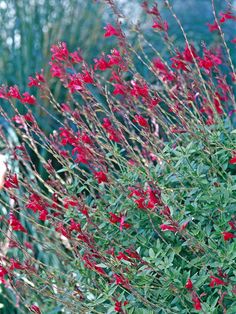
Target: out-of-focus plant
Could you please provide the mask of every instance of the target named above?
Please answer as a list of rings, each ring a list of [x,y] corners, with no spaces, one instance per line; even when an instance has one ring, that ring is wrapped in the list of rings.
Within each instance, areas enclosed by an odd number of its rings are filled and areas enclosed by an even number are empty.
[[[169,25],[156,4],[150,6],[148,0],[142,3],[143,14],[149,18],[154,41],[159,41],[169,54],[163,56],[146,37],[141,25],[130,23],[113,0],[106,0],[115,22],[106,24],[103,37],[108,40],[116,38],[116,44],[110,52],[103,51],[90,63],[84,53],[77,50],[70,52],[66,43],[61,42],[51,47],[50,73],[53,78],[59,81],[63,89],[63,103],[56,98],[43,71],[28,79],[32,93],[23,92],[16,86],[3,86],[0,90],[0,97],[15,113],[11,119],[2,106],[1,114],[18,135],[20,144],[12,143],[5,131],[1,132],[2,143],[8,150],[7,170],[2,198],[0,277],[5,293],[19,311],[39,313],[193,313],[197,312],[234,314],[236,310],[235,244],[236,232],[235,208],[236,164],[236,135],[231,119],[236,110],[235,97],[233,91],[236,75],[229,46],[221,25],[236,21],[232,6],[218,13],[212,0],[213,21],[212,28],[219,40],[213,50],[205,44],[197,48],[190,41],[170,2],[165,0],[165,5],[181,30],[186,46],[178,48],[169,35]],[[38,117],[30,110],[36,106],[56,121],[56,128],[48,135],[38,121]],[[125,25],[139,40],[139,46],[132,45],[121,25]],[[145,78],[137,66],[137,61],[147,68]],[[152,58],[144,52],[147,45],[153,52]],[[43,101],[48,102],[57,114],[53,115]],[[32,95],[34,89],[40,91],[40,99]],[[20,103],[24,108],[24,113],[18,110]],[[234,44],[234,38],[228,38]]]
[[[40,70],[48,60],[51,45],[60,40],[66,40],[69,45],[75,49],[80,46],[88,58],[92,58],[101,49],[103,42],[101,36],[102,28],[100,22],[104,12],[102,5],[94,1],[66,0],[44,0],[40,1],[20,0],[12,0],[8,1],[1,1],[0,6],[0,14],[1,18],[0,23],[1,28],[0,41],[0,50],[1,54],[0,67],[0,80],[2,84],[17,84],[25,88],[25,78]]]

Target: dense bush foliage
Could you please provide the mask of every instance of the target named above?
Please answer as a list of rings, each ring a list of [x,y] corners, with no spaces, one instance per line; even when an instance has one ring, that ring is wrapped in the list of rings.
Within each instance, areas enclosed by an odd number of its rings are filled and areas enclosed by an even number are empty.
[[[185,40],[185,46],[178,48],[169,33],[169,25],[155,4],[144,1],[141,6],[144,16],[149,19],[149,27],[153,34],[152,40],[147,40],[141,24],[130,23],[112,0],[106,2],[115,21],[104,26],[104,37],[108,42],[115,39],[117,45],[108,52],[103,51],[90,63],[81,49],[70,52],[68,43],[60,42],[52,46],[49,66],[51,77],[49,82],[42,70],[29,78],[30,92],[20,90],[18,86],[2,86],[0,90],[2,127],[1,132],[1,146],[6,162],[1,161],[1,177],[6,173],[1,195],[1,230],[0,273],[1,287],[5,299],[14,306],[17,312],[54,313],[219,313],[235,314],[236,310],[236,276],[235,272],[236,226],[235,206],[236,198],[236,134],[233,121],[236,109],[234,90],[236,75],[232,58],[236,38],[227,39],[223,28],[226,23],[235,23],[236,17],[229,3],[223,11],[217,12],[212,0],[213,17],[206,28],[218,38],[212,47],[204,43],[197,47],[190,41],[170,2],[164,1],[165,9],[175,21]],[[59,81],[63,102],[56,98],[52,85]],[[31,110],[38,107],[47,119],[44,124],[38,122],[38,116]],[[156,41],[166,48],[163,56],[156,47]],[[129,38],[137,37],[139,45],[131,45]],[[7,115],[5,107],[10,107],[15,114]],[[140,63],[145,69],[145,74],[139,71]],[[3,304],[2,311],[9,311]],[[152,53],[145,54],[147,47]]]

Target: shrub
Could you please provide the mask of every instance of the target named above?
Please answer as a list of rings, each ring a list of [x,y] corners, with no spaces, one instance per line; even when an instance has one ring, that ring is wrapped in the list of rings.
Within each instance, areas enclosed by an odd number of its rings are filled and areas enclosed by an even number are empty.
[[[50,71],[52,76],[60,81],[66,95],[66,102],[60,103],[54,96],[42,72],[29,79],[29,87],[40,91],[41,99],[36,99],[30,92],[21,92],[17,86],[2,86],[0,96],[16,113],[10,118],[2,108],[1,114],[18,135],[19,144],[13,143],[8,133],[3,130],[1,134],[2,141],[8,153],[6,164],[7,170],[2,197],[1,235],[2,239],[0,278],[6,295],[19,310],[37,313],[186,313],[236,313],[235,247],[236,227],[235,213],[236,159],[235,147],[236,135],[231,118],[235,112],[235,102],[233,88],[236,78],[229,47],[221,26],[236,19],[230,8],[223,12],[216,12],[213,3],[214,20],[211,29],[218,32],[223,44],[209,48],[205,45],[198,49],[190,42],[169,1],[164,1],[181,30],[185,39],[185,47],[177,49],[168,34],[168,22],[163,19],[157,5],[150,7],[146,0],[141,7],[150,19],[154,34],[165,44],[171,57],[166,59],[147,41],[140,26],[133,27],[143,45],[138,50],[130,44],[120,22],[121,13],[112,0],[107,2],[117,19],[115,23],[105,25],[104,36],[108,39],[114,36],[117,40],[117,47],[95,59],[93,65],[87,63],[85,57],[79,51],[69,52],[65,41],[52,46],[51,51]],[[49,116],[46,122],[55,128],[49,135],[37,122],[37,117],[31,111],[32,106],[37,106]],[[136,62],[142,63],[146,68],[148,79],[136,70]],[[153,58],[149,59],[145,53],[144,44],[153,50]],[[50,112],[43,104],[44,99],[52,105]],[[24,107],[24,111],[17,110],[20,102]]]

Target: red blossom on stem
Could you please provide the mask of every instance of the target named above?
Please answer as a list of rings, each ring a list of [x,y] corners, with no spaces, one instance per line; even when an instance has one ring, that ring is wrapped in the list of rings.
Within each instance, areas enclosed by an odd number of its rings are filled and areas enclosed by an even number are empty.
[[[128,303],[128,301],[124,301],[124,302],[116,300],[115,303],[115,304],[114,308],[115,312],[120,313],[124,313],[123,308],[122,310],[122,306],[126,306]]]
[[[233,156],[229,161],[230,164],[236,164],[236,156]]]
[[[236,230],[236,222],[232,221],[229,221],[228,223],[230,226],[232,230]]]
[[[222,64],[222,61],[219,55],[216,55],[209,51],[210,50],[204,49],[204,57],[202,58],[199,57],[198,59],[198,63],[200,68],[203,68],[208,72],[214,67],[219,65]]]
[[[219,31],[219,27],[217,23],[215,21],[213,24],[207,23],[207,25],[209,29],[210,32]]]
[[[36,99],[32,94],[31,96],[28,92],[24,92],[26,93],[23,93],[23,96],[21,100],[22,103],[33,105],[36,103]]]
[[[83,60],[82,56],[77,52],[79,51],[76,51],[69,54],[72,64],[73,63],[81,63]]]
[[[222,234],[225,242],[226,241],[227,241],[236,237],[236,235],[232,234],[234,233],[224,231],[223,233],[222,231]]]
[[[116,285],[121,285],[128,289],[130,288],[130,285],[129,280],[122,275],[120,274],[114,274],[113,276],[115,280]]]
[[[152,26],[153,29],[156,29],[160,31],[164,31],[167,32],[169,27],[168,23],[166,22],[168,21],[162,21],[164,22],[160,21],[154,21],[153,25]]]
[[[43,73],[36,73],[35,78],[31,77],[30,75],[29,80],[28,86],[31,87],[35,86],[36,87],[41,87],[43,82],[44,83],[45,83],[45,79]]]
[[[33,312],[33,313],[40,314],[41,314],[40,308],[39,307],[35,305],[31,305],[29,308],[29,310]]]
[[[220,12],[219,14],[221,18],[220,17],[220,22],[223,23],[224,23],[228,20],[231,20],[236,21],[236,17],[230,10],[225,12]]]
[[[9,92],[8,90],[7,96],[13,98],[21,100],[21,97],[18,86],[14,85],[16,86],[13,86],[9,87]]]
[[[104,37],[119,36],[121,35],[119,34],[121,34],[119,30],[118,30],[113,26],[111,24],[107,24],[104,28],[106,32],[105,31]]]
[[[18,269],[21,270],[25,269],[25,266],[21,264],[21,263],[17,261],[12,258],[11,257],[10,262],[11,263],[10,270]]]
[[[59,45],[53,45],[51,48],[52,55],[51,59],[54,61],[66,61],[68,59],[69,55],[69,54],[66,43],[65,42],[61,42],[57,44]]]
[[[193,288],[193,284],[190,278],[188,278],[187,283],[186,281],[185,287],[190,290]]]
[[[144,84],[133,81],[130,83],[132,84],[131,95],[135,96],[136,97],[141,97],[145,99],[147,99],[149,96],[149,91],[148,86],[145,82]]]
[[[118,143],[119,141],[120,143],[121,137],[120,132],[115,129],[112,125],[111,120],[110,122],[109,118],[104,118],[103,121],[102,127],[105,129],[109,136],[109,139],[113,141]]]
[[[138,124],[142,127],[146,128],[149,127],[148,121],[141,115],[135,115],[134,119],[133,121]]]
[[[94,176],[100,185],[102,183],[107,183],[108,181],[107,174],[103,171],[96,171],[98,172],[94,172]]]
[[[194,306],[195,310],[200,311],[202,308],[200,300],[196,293],[197,292],[192,292],[192,299]]]
[[[131,227],[132,226],[128,223],[125,223],[125,216],[123,215],[118,216],[115,214],[111,212],[109,214],[110,216],[109,221],[114,224],[119,223],[120,223],[120,228],[119,226],[120,231],[122,231],[124,227],[125,228],[127,229]]]
[[[211,280],[211,281],[209,285],[210,287],[214,287],[216,284],[216,286],[221,285],[226,286],[228,283],[214,276],[210,276]]]
[[[95,64],[94,68],[95,70],[99,70],[104,71],[110,68],[111,66],[109,62],[107,61],[106,60],[103,56],[102,58],[98,59],[94,59]]]
[[[19,188],[18,177],[17,179],[17,174],[13,174],[15,175],[9,175],[9,177],[5,180],[4,187],[7,188],[13,188],[17,189]]]
[[[8,274],[8,272],[6,268],[4,268],[1,264],[0,267],[0,283],[6,284],[4,283],[6,282],[4,277]]]
[[[20,231],[26,233],[27,233],[26,229],[25,229],[17,218],[11,213],[10,214],[9,223],[12,228],[12,230],[16,231]]]
[[[178,230],[178,228],[177,227],[172,225],[171,225],[164,224],[160,225],[161,230],[164,231],[168,231],[177,232]]]

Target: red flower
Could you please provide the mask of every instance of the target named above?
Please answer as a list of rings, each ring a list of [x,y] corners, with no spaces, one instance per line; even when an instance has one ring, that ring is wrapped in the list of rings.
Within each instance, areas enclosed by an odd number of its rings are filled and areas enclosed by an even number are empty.
[[[8,272],[4,267],[0,265],[0,277],[3,277],[8,274]]]
[[[188,71],[187,65],[185,59],[184,61],[183,57],[181,53],[178,53],[175,57],[171,58],[172,64],[172,68],[185,71]]]
[[[99,172],[94,172],[94,176],[97,180],[100,185],[100,183],[104,183],[108,182],[108,179],[106,173],[102,171],[97,171]]]
[[[133,201],[137,204],[138,208],[142,209],[146,209],[146,204],[145,203],[146,199],[143,197],[141,197]]]
[[[236,15],[235,17],[231,11],[226,11],[228,12],[223,13],[225,12],[220,12],[219,14],[221,17],[220,22],[223,23],[227,20],[232,20],[236,21]]]
[[[236,225],[234,221],[229,221],[228,223],[230,226],[232,230],[236,230]]]
[[[230,164],[236,164],[236,156],[232,157],[229,161]]]
[[[33,247],[29,242],[25,241],[24,244],[25,247],[31,250],[33,250]]]
[[[114,89],[113,94],[116,95],[125,95],[126,93],[126,87],[124,85],[120,84],[114,84]]]
[[[66,197],[63,201],[63,206],[67,209],[70,207],[68,206],[74,207],[79,205],[79,202],[76,200],[71,199],[67,198]]]
[[[18,269],[21,270],[25,269],[25,266],[24,266],[20,263],[12,258],[10,260],[11,263],[10,270]]]
[[[66,228],[63,226],[62,222],[59,222],[55,228],[56,231],[62,235],[67,238],[69,238],[69,234]]]
[[[48,213],[49,212],[45,209],[44,209],[40,212],[39,219],[42,221],[46,221]]]
[[[180,227],[180,229],[182,232],[185,228],[186,230],[186,228],[189,223],[189,221],[185,221],[185,223],[184,221]]]
[[[236,81],[236,73],[232,73],[234,72],[230,73],[232,80],[235,84]]]
[[[152,209],[157,205],[161,205],[161,200],[159,199],[160,195],[160,192],[159,195],[157,190],[152,190],[149,186],[146,192],[147,195],[148,193],[149,200],[148,198],[147,208]]]
[[[122,260],[131,261],[129,257],[122,252],[118,252],[118,255],[115,257],[119,260]]]
[[[9,223],[13,230],[17,231],[21,231],[22,232],[27,233],[26,229],[25,229],[17,218],[11,213],[10,214]]]
[[[160,71],[160,72],[164,72],[168,71],[168,69],[166,65],[164,64],[160,58],[155,58],[153,61],[153,63],[154,67]]]
[[[177,232],[178,231],[177,227],[171,225],[163,224],[161,225],[160,226],[161,230],[164,231],[168,231]]]
[[[32,116],[31,112],[28,112],[28,113],[24,115],[25,120],[32,123],[35,122],[33,115]]]
[[[170,208],[169,207],[165,205],[164,207],[165,208],[161,210],[160,213],[162,215],[166,216],[168,219],[171,215]]]
[[[156,2],[150,10],[148,6],[148,1],[144,1],[141,6],[142,6],[142,7],[145,11],[148,15],[149,14],[159,17],[160,15],[160,13],[158,9],[157,3]]]
[[[102,125],[105,130],[106,130],[109,135],[109,139],[115,142],[120,142],[121,136],[120,132],[115,129],[112,125],[110,120],[108,118],[104,118],[103,120],[103,124]]]
[[[36,100],[34,96],[29,94],[30,93],[26,92],[23,94],[23,98],[21,99],[22,103],[24,103],[32,105],[36,103]]]
[[[127,229],[131,227],[132,226],[128,223],[125,223],[125,216],[121,216],[120,221],[120,228],[119,228],[121,232],[123,229],[123,227]]]
[[[82,82],[80,76],[81,75],[76,74],[74,74],[69,76],[69,81],[67,85],[67,87],[70,91],[72,93],[76,93],[74,92],[81,91],[83,88]]]
[[[183,59],[188,62],[191,62],[191,64],[194,60],[194,58],[197,58],[197,54],[194,46],[193,45],[189,45],[188,47],[187,43],[184,51],[182,54]]]
[[[230,41],[233,43],[236,44],[236,37]]]
[[[116,302],[115,300],[115,303],[114,310],[119,313],[124,313],[122,309],[122,302],[117,300]],[[128,303],[128,301],[125,301],[123,304],[123,306],[126,306]]]
[[[216,97],[215,99],[214,97],[214,102],[215,108],[218,114],[220,115],[224,113],[223,108],[222,110],[222,105],[218,97]]]
[[[148,127],[149,125],[147,120],[141,115],[135,115],[134,119],[133,121],[138,124],[142,127]]]
[[[186,283],[185,287],[190,290],[193,288],[193,284],[190,278],[189,277]]]
[[[209,29],[210,32],[217,31],[219,31],[219,27],[217,23],[215,21],[213,24],[207,23],[207,25]]]
[[[37,314],[41,314],[41,312],[38,306],[34,305],[30,306],[29,309],[33,312]]]
[[[153,29],[158,29],[159,31],[163,31],[167,32],[169,27],[168,23],[166,22],[168,21],[161,22],[163,21],[154,21],[153,25],[152,26]]]
[[[8,99],[9,97],[6,87],[2,86],[1,88],[0,86],[0,98],[4,99]]]
[[[208,285],[211,287],[215,287],[213,286],[217,285],[215,286],[222,285],[226,286],[227,284],[227,283],[220,279],[214,276],[210,276],[211,280],[210,284]]]
[[[106,58],[101,58],[99,59],[94,59],[95,64],[94,69],[96,70],[100,69],[98,70],[104,71],[110,68],[110,64],[109,62],[104,59]]]
[[[56,77],[61,78],[64,76],[65,72],[65,70],[61,67],[54,63],[50,62],[49,63],[50,67],[51,65],[50,70],[52,77]]]
[[[58,45],[53,45],[50,50],[51,50],[52,54],[52,60],[60,61],[64,61],[68,59],[69,55],[69,53],[65,42],[60,42],[62,43],[58,43]]]
[[[194,308],[198,311],[201,310],[202,306],[201,308],[201,304],[200,301],[196,293],[194,291],[192,294],[192,300],[194,304]]]
[[[120,217],[115,214],[111,212],[108,214],[110,214],[110,218],[109,219],[111,223],[119,223],[121,219]]]
[[[4,187],[9,188],[15,188],[15,189],[19,188],[19,186],[17,176],[15,173],[13,176],[9,176],[9,178],[5,180]]]
[[[42,82],[43,84],[45,81],[44,75],[39,73],[36,73],[36,77],[34,78],[30,76],[29,79],[29,81],[28,86],[31,87],[35,86],[36,87],[40,87]]]
[[[104,37],[116,36],[120,36],[120,31],[119,31],[110,24],[107,24],[104,28],[106,32],[105,31]]]
[[[115,66],[115,65],[123,67],[124,65],[124,63],[119,51],[118,50],[114,48],[115,49],[111,50],[111,55],[108,55],[109,61],[109,65],[111,66]]]
[[[83,59],[79,54],[78,51],[76,51],[69,54],[69,55],[71,59],[71,62],[74,63],[80,63],[84,60]]]
[[[212,67],[222,64],[222,61],[219,55],[215,55],[208,50],[206,48],[204,51],[204,58],[201,59],[201,58],[198,59],[200,67],[206,69],[208,72]]]
[[[130,285],[128,279],[124,277],[124,276],[120,274],[121,275],[115,274],[113,275],[115,280],[116,285],[120,285],[124,286],[124,287],[129,289]]]
[[[125,251],[129,256],[131,258],[140,260],[142,258],[140,256],[135,250],[131,249],[126,249]]]
[[[82,81],[85,83],[90,84],[94,83],[94,78],[93,80],[92,74],[90,74],[87,70],[83,70],[81,76]]]
[[[76,223],[73,218],[72,220],[71,218],[70,223],[70,231],[74,231],[73,230],[77,232],[81,232],[82,231],[80,223]]]
[[[136,97],[140,97],[139,96],[144,98],[148,98],[149,96],[149,92],[147,84],[140,84],[134,81],[131,82],[133,87],[131,91],[131,94]]]
[[[16,86],[11,86],[9,89],[8,94],[7,92],[8,97],[19,99],[21,99],[21,94],[20,96],[19,88],[15,85]]]
[[[116,301],[115,304],[114,308],[115,312],[121,313],[122,311],[122,302]]]
[[[222,232],[222,234],[225,242],[226,241],[227,241],[236,237],[233,233],[229,232]]]
[[[162,76],[163,81],[173,81],[175,77],[173,73],[174,72],[170,72],[167,67],[161,60],[162,59],[157,58],[153,60],[153,65],[155,69],[157,69]]]
[[[4,285],[5,281],[4,276],[8,274],[8,272],[4,267],[0,265],[0,283],[3,283]]]
[[[125,216],[118,216],[115,214],[111,212],[109,213],[110,215],[110,219],[109,217],[110,222],[114,224],[116,223],[120,223],[120,231],[124,230],[123,229],[123,227],[127,229],[131,227],[132,226],[128,223],[125,223]]]

